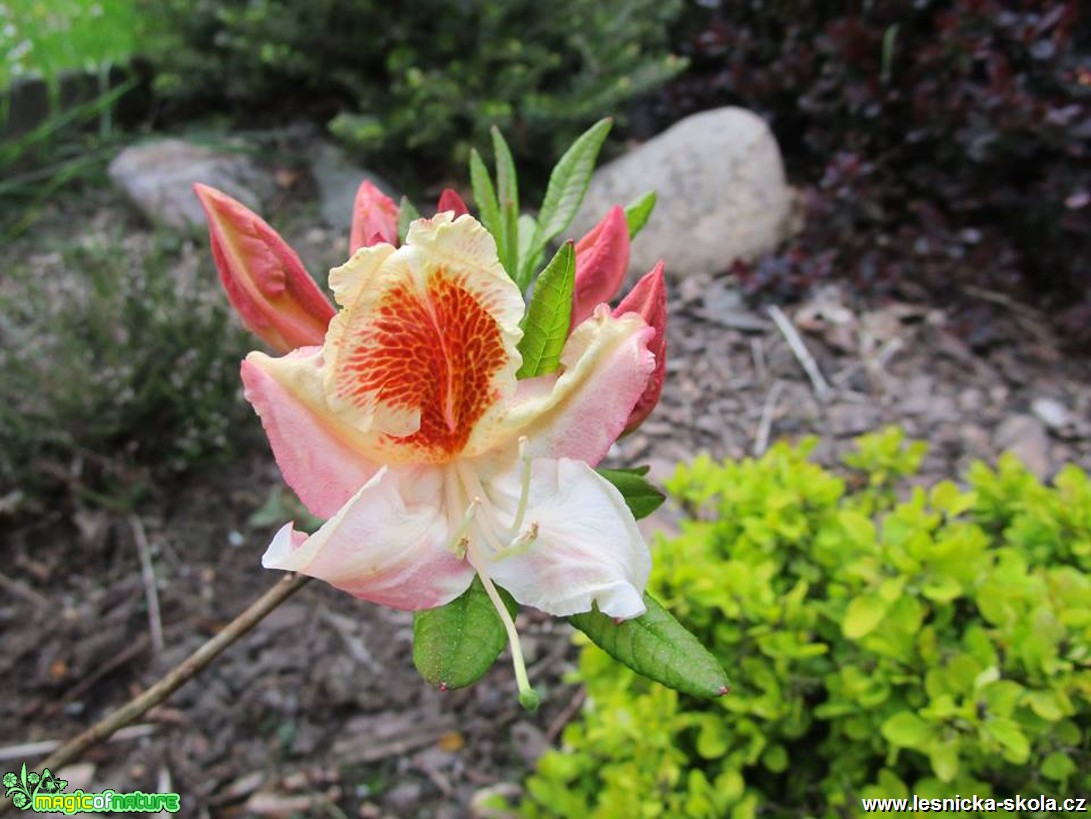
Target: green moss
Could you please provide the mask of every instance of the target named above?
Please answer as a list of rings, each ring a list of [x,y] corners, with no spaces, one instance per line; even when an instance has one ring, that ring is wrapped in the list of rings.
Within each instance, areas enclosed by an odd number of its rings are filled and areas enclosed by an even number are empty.
[[[736,684],[730,695],[711,703],[681,696],[620,670],[591,645],[583,651],[580,670],[590,695],[582,719],[565,729],[562,751],[547,754],[529,781],[521,813],[529,817],[743,817],[761,815],[855,816],[861,797],[1045,794],[1082,796],[1091,785],[1091,485],[1085,473],[1070,465],[1047,487],[1007,455],[995,468],[974,465],[963,488],[948,481],[910,488],[924,449],[891,430],[860,439],[844,480],[806,460],[814,441],[793,448],[781,443],[758,461],[715,463],[704,457],[680,468],[667,489],[687,511],[680,536],[657,543],[651,591],[718,656]]]

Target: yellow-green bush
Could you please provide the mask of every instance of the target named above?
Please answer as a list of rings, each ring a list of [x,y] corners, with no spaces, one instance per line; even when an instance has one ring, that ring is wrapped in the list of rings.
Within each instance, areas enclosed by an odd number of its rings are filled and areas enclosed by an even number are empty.
[[[651,817],[856,816],[862,797],[1086,795],[1091,787],[1091,487],[1087,474],[1069,465],[1046,487],[1008,455],[994,469],[978,464],[966,475],[968,489],[947,481],[909,489],[924,449],[890,430],[860,439],[846,480],[807,461],[813,442],[776,446],[760,460],[718,464],[705,457],[679,469],[667,489],[689,511],[680,535],[657,546],[651,589],[718,657],[734,680],[731,694],[711,703],[683,697],[622,670],[592,645],[583,650],[580,672],[590,695],[582,718],[564,731],[562,751],[547,754],[528,783],[522,813],[529,817]]]

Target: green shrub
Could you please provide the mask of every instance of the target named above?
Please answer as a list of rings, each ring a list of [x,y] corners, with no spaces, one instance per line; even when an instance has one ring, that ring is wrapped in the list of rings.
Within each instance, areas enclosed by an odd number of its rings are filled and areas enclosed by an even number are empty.
[[[7,270],[0,292],[0,490],[20,489],[29,494],[54,489],[59,483],[108,503],[127,503],[141,488],[136,476],[150,469],[159,473],[176,471],[228,453],[255,423],[240,394],[237,363],[251,345],[231,317],[210,269],[198,271],[194,249],[180,255],[177,240],[164,236],[148,240],[139,235],[123,242],[100,236],[35,256]]]
[[[408,156],[430,165],[428,182],[434,183],[445,167],[461,174],[471,146],[487,144],[492,123],[502,128],[518,158],[538,163],[539,171],[593,121],[618,111],[619,103],[673,75],[684,66],[665,53],[666,27],[680,9],[680,0],[631,0],[607,5],[589,0],[491,2],[487,0],[423,0],[397,7],[374,0],[316,0],[304,4],[287,0],[144,0],[160,40],[150,39],[147,56],[155,63],[157,88],[175,107],[224,108],[249,117],[306,113],[329,119],[334,133],[373,161],[378,157],[405,164]]]
[[[562,751],[547,754],[527,784],[524,816],[655,817],[850,816],[859,814],[861,797],[1087,795],[1091,783],[1091,485],[1085,473],[1069,465],[1049,488],[1007,455],[994,470],[979,464],[970,471],[967,491],[946,480],[928,488],[906,488],[923,454],[895,430],[863,438],[850,462],[858,468],[845,480],[806,461],[813,441],[794,448],[780,444],[758,461],[717,464],[705,457],[679,469],[668,490],[690,513],[677,537],[659,542],[651,586],[673,613],[715,651],[734,681],[732,693],[711,704],[684,697],[620,670],[593,645],[582,651],[580,670],[590,696],[582,719],[565,728]]]

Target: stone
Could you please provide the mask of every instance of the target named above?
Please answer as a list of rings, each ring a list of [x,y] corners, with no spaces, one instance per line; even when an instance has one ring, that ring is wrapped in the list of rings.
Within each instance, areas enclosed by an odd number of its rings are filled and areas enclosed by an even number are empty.
[[[1048,435],[1042,422],[1030,415],[1016,414],[1004,420],[994,432],[994,445],[997,450],[1010,452],[1017,456],[1031,472],[1041,479],[1047,478],[1051,470],[1050,448]]]
[[[593,176],[586,199],[569,231],[574,238],[583,235],[615,204],[625,205],[652,189],[659,194],[651,219],[633,243],[630,270],[637,275],[649,271],[659,258],[665,260],[668,276],[679,277],[727,270],[735,259],[749,261],[774,248],[790,234],[792,196],[786,182],[780,151],[766,123],[757,115],[739,107],[725,107],[690,116],[622,157],[600,168]]]
[[[198,182],[217,188],[255,211],[260,212],[263,200],[271,196],[275,187],[272,177],[264,171],[245,153],[195,144],[179,139],[171,138],[128,147],[119,152],[108,168],[108,174],[114,185],[124,192],[151,224],[189,233],[199,233],[207,229],[204,212],[192,189],[193,183]]]
[[[842,403],[830,406],[827,411],[830,433],[836,437],[854,436],[874,429],[881,424],[883,416],[881,408],[870,404],[858,403]]]
[[[320,211],[324,221],[331,227],[348,233],[351,226],[353,207],[357,190],[364,179],[369,180],[398,204],[402,195],[388,182],[377,175],[353,163],[341,149],[329,142],[319,142],[311,155],[311,171],[318,189],[320,200]]]
[[[1031,407],[1032,413],[1049,428],[1057,431],[1067,426],[1071,420],[1070,414],[1066,407],[1057,400],[1047,397],[1040,397],[1033,400]]]

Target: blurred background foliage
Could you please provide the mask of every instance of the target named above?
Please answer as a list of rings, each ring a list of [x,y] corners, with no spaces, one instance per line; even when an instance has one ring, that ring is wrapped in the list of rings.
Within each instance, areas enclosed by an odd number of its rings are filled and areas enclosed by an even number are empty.
[[[390,4],[364,0],[109,0],[5,0],[0,3],[0,42],[4,47],[0,173],[0,224],[7,239],[24,232],[58,190],[101,187],[107,162],[124,142],[154,131],[254,129],[307,120],[327,130],[346,150],[411,194],[464,179],[466,154],[494,122],[502,128],[532,190],[560,148],[603,114],[618,118],[617,141],[646,138],[692,112],[727,104],[744,105],[765,116],[779,139],[792,180],[802,188],[807,212],[802,231],[782,249],[733,270],[754,298],[797,299],[825,280],[848,281],[856,291],[952,305],[976,289],[1029,300],[1045,308],[1073,346],[1091,343],[1091,26],[1076,0],[942,0],[797,3],[633,0],[618,3],[450,0]],[[972,309],[951,312],[956,331],[980,348],[1003,341],[1001,322]]]
[[[471,146],[487,144],[490,125],[499,125],[523,165],[544,169],[590,124],[606,114],[624,114],[623,103],[678,73],[685,64],[668,53],[668,24],[679,15],[681,0],[632,0],[607,4],[584,0],[490,2],[486,0],[427,0],[394,4],[377,0],[315,0],[304,5],[291,0],[141,0],[159,21],[146,50],[155,67],[154,88],[163,101],[165,118],[208,109],[225,110],[245,122],[282,121],[286,111],[319,119],[355,153],[401,175],[463,175]]]
[[[123,95],[133,101],[121,124],[141,130],[215,125],[250,128],[307,119],[327,129],[357,158],[411,193],[464,178],[468,146],[487,143],[487,128],[501,126],[531,186],[565,143],[603,114],[618,117],[617,140],[648,137],[689,113],[725,104],[741,104],[766,116],[778,137],[794,182],[804,187],[808,216],[803,231],[787,248],[735,270],[752,293],[793,299],[825,279],[850,280],[859,291],[952,302],[969,287],[997,290],[1043,304],[1075,345],[1091,342],[1091,22],[1076,0],[943,0],[793,3],[758,0],[627,0],[620,3],[448,0],[393,4],[359,0],[114,0],[8,1],[0,5],[5,81],[38,73],[52,80],[64,69],[97,72],[101,95],[121,82],[121,64],[136,84]],[[99,107],[84,95],[88,116],[63,118],[0,154],[1,170],[36,168],[38,176],[17,176],[0,194],[17,203],[20,184],[38,194],[40,178],[97,179],[98,148],[119,137],[111,104]],[[979,346],[996,342],[994,325],[966,310],[964,335]],[[75,136],[77,164],[59,162],[57,132]]]

